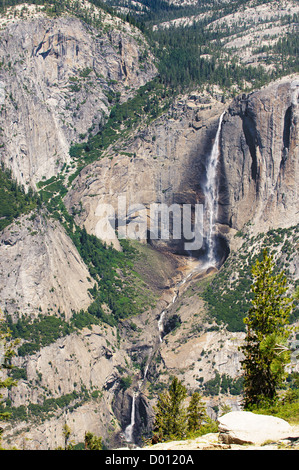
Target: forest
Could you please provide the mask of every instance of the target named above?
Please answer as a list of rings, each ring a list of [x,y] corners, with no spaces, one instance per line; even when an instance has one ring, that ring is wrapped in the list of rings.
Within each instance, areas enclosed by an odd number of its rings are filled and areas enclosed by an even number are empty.
[[[14,219],[18,218],[21,214],[25,214],[36,208],[41,202],[38,194],[34,192],[31,188],[26,192],[23,186],[19,185],[13,177],[11,171],[5,168],[3,163],[0,168],[0,202],[1,200],[0,209],[0,231],[13,222]]]

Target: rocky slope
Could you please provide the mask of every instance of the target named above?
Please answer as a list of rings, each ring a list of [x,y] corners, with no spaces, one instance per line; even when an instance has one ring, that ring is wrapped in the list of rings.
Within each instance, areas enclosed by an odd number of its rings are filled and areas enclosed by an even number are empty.
[[[171,108],[168,113],[164,114],[150,125],[142,126],[131,138],[124,140],[119,140],[115,146],[108,149],[103,158],[85,167],[76,180],[64,200],[70,212],[74,207],[76,214],[75,219],[81,226],[85,226],[90,233],[95,233],[98,220],[97,210],[98,206],[105,203],[113,205],[117,217],[119,196],[125,199],[127,215],[124,223],[128,224],[130,217],[129,207],[139,203],[145,206],[148,229],[150,229],[150,205],[157,202],[168,205],[189,203],[190,204],[203,203],[203,183],[205,179],[205,165],[207,156],[211,150],[211,146],[217,128],[219,116],[225,107],[222,103],[204,95],[182,96]],[[174,240],[167,245],[172,246],[175,252],[183,252],[183,241]],[[163,240],[158,240],[157,244],[164,246]]]
[[[168,204],[204,203],[204,186],[206,178],[206,166],[221,112],[225,112],[222,126],[220,160],[218,175],[219,187],[219,205],[218,216],[219,232],[226,239],[230,228],[241,230],[245,224],[256,225],[256,232],[297,224],[298,198],[296,180],[298,172],[298,80],[294,77],[271,85],[260,91],[238,97],[228,107],[214,100],[204,105],[205,98],[199,94],[187,97],[176,103],[168,114],[154,121],[152,125],[142,129],[131,141],[119,142],[117,149],[112,149],[105,158],[86,167],[75,181],[65,200],[68,209],[80,207],[80,212],[76,217],[78,224],[85,225],[90,233],[95,233],[98,218],[96,213],[99,203],[110,203],[117,213],[119,196],[124,197],[128,205],[142,203],[149,211],[150,204],[157,201]],[[182,251],[182,243],[173,241],[167,245],[177,251]]]
[[[200,294],[210,280],[197,270],[198,262],[176,262],[174,257],[167,270],[165,261],[160,267],[165,286],[158,295],[156,305],[130,321],[121,322],[117,331],[106,325],[104,337],[96,328],[64,338],[35,354],[17,361],[18,368],[26,370],[27,378],[21,381],[10,396],[14,406],[23,406],[30,401],[40,406],[47,419],[25,433],[27,422],[22,420],[17,428],[20,436],[26,437],[26,448],[34,448],[38,441],[43,448],[60,446],[63,422],[70,423],[76,443],[81,440],[82,419],[86,419],[87,426],[97,434],[101,434],[110,445],[122,446],[124,429],[130,424],[133,392],[136,392],[136,411],[135,440],[140,443],[140,433],[147,433],[153,418],[152,406],[155,402],[157,391],[168,383],[170,375],[176,374],[192,391],[219,375],[227,374],[233,382],[240,374],[240,354],[238,350],[244,333],[232,333],[211,322]],[[164,115],[147,128],[142,130],[126,144],[118,142],[118,153],[112,147],[105,158],[86,167],[75,181],[72,189],[65,199],[68,207],[72,207],[81,200],[83,209],[77,216],[77,221],[91,231],[95,223],[95,195],[114,204],[119,193],[136,202],[140,200],[146,205],[154,200],[188,202],[196,200],[203,201],[202,181],[204,177],[204,168],[224,105],[218,102],[203,104],[199,95],[176,103],[170,115]],[[239,97],[227,109],[223,125],[221,144],[221,170],[231,163],[231,152],[239,158],[236,173],[231,170],[219,174],[227,176],[219,194],[221,202],[229,193],[231,186],[239,189],[237,176],[243,174],[243,188],[256,198],[256,184],[265,180],[275,188],[277,177],[274,171],[268,175],[266,166],[261,164],[258,176],[251,171],[253,147],[258,156],[263,155],[267,163],[269,158],[280,168],[282,156],[286,147],[290,149],[286,163],[290,164],[294,175],[297,170],[295,162],[296,148],[295,128],[297,107],[294,102],[288,129],[289,140],[280,140],[273,149],[272,126],[285,127],[285,111],[290,105],[290,91],[295,82],[287,82],[274,87],[281,104],[281,112],[274,114],[270,105],[270,119],[258,120],[252,128],[259,137],[253,145],[242,125],[246,108],[250,109],[253,116],[259,116],[261,101],[274,94],[272,87],[242,98],[244,108],[240,107]],[[238,240],[232,236],[252,218],[252,212],[247,215],[243,200],[237,195],[233,204],[225,207],[243,215],[233,225],[228,218],[219,220],[219,229],[227,240]],[[150,271],[157,266],[155,259],[180,250],[170,244],[164,255],[145,245],[148,261],[139,265],[139,273],[147,277],[147,283],[154,282]],[[226,404],[239,410],[240,400],[238,396],[228,394],[205,399],[210,416],[215,417],[215,410]],[[68,398],[67,414],[55,411],[55,418],[49,418],[46,406],[48,397],[53,399]],[[181,323],[160,340],[159,320],[163,311],[165,334],[169,320],[177,314]],[[290,210],[283,215],[292,224],[297,201],[292,189],[292,183],[281,178],[281,184],[290,184]],[[3,234],[3,249],[12,249],[12,226]],[[104,410],[95,424],[93,416],[98,406],[98,389]],[[7,425],[5,433],[20,446],[21,441]],[[83,402],[72,394],[79,388],[87,390]],[[28,239],[32,236],[25,224],[17,230],[25,231]],[[130,377],[130,388],[123,387],[122,379]],[[265,214],[268,198],[259,200]],[[183,285],[178,283],[193,271],[192,275]],[[106,428],[108,422],[116,424],[108,432]],[[92,337],[94,346],[88,348],[87,341]],[[259,231],[258,219],[254,230]],[[171,191],[164,191],[171,183]],[[273,125],[264,126],[269,120]],[[92,400],[92,395],[97,396],[96,401]]]
[[[25,418],[19,420],[17,424],[8,422],[5,426],[5,439],[7,443],[13,442],[17,448],[34,449],[54,449],[64,445],[63,428],[64,424],[68,423],[72,431],[72,440],[76,443],[84,441],[84,434],[87,430],[103,437],[106,442],[113,442],[113,435],[120,430],[119,424],[115,418],[111,405],[113,397],[111,389],[118,376],[116,367],[124,367],[127,357],[123,350],[118,346],[116,330],[104,325],[72,334],[60,339],[56,342],[30,357],[20,358],[16,361],[16,366],[26,370],[26,380],[19,380],[12,396],[14,406],[18,407],[26,405],[35,404],[35,412],[31,419],[33,426],[28,433],[28,423]],[[65,401],[62,407],[59,401],[63,396]]]
[[[43,214],[34,214],[30,216],[20,218],[17,222],[12,224],[1,233],[0,240],[0,284],[1,308],[15,319],[24,315],[33,318],[41,314],[52,314],[58,311],[69,320],[73,313],[87,308],[91,302],[91,297],[88,291],[93,285],[88,269],[80,257],[76,248],[60,224],[50,219]]]

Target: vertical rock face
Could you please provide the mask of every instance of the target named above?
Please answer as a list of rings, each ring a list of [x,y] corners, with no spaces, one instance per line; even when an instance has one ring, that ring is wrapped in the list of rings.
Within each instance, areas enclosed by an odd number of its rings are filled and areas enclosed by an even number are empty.
[[[250,221],[255,227],[256,232],[263,231],[270,228],[285,227],[296,224],[298,220],[299,203],[298,198],[298,153],[299,149],[298,128],[299,107],[298,102],[299,84],[298,80],[279,82],[252,94],[238,97],[229,108],[223,120],[221,148],[221,177],[219,222],[227,224],[238,230]]]
[[[59,339],[58,341],[25,358],[17,358],[17,366],[26,370],[26,380],[20,379],[11,396],[13,406],[28,405],[32,403],[39,405],[42,412],[45,397],[51,398],[53,402],[61,397],[68,397],[73,396],[73,404],[77,404],[71,411],[65,406],[59,409],[54,407],[54,414],[45,421],[37,419],[28,434],[28,424],[25,419],[13,423],[9,421],[5,425],[5,437],[12,440],[18,449],[55,449],[59,446],[64,446],[63,434],[62,430],[65,423],[69,424],[74,442],[84,442],[84,433],[89,431],[103,437],[104,441],[113,441],[113,434],[121,431],[112,411],[112,401],[113,393],[111,389],[119,379],[116,367],[124,367],[127,358],[125,352],[117,348],[116,329],[105,326],[93,326]],[[81,388],[85,389],[85,399],[82,400]]]
[[[110,104],[108,98],[111,94],[119,92],[122,100],[152,78],[156,72],[150,55],[146,56],[146,44],[140,33],[125,23],[107,16],[102,28],[96,29],[74,17],[60,17],[52,19],[42,15],[31,19],[9,22],[0,34],[0,59],[3,65],[0,72],[0,80],[5,92],[5,96],[0,115],[1,137],[1,158],[21,183],[34,185],[43,178],[48,178],[58,173],[64,164],[70,162],[68,151],[72,141],[77,142],[89,132],[96,133],[109,111]]]
[[[157,73],[141,35],[128,25],[110,18],[99,31],[72,17],[49,18],[42,14],[27,21],[15,21],[7,24],[0,34],[0,80],[6,92],[0,115],[0,159],[10,168],[21,183],[33,185],[58,173],[65,164],[71,163],[68,152],[71,141],[78,142],[85,133],[96,133],[109,109],[112,94],[119,93],[122,101]],[[96,210],[100,203],[109,203],[116,207],[120,195],[125,196],[129,204],[142,203],[147,209],[151,203],[180,204],[204,203],[204,187],[208,157],[224,105],[215,101],[206,106],[197,95],[179,100],[170,111],[129,139],[119,143],[118,151],[111,150],[105,157],[92,163],[81,172],[64,200],[70,212],[75,209],[77,222],[93,234],[98,221]],[[298,176],[298,87],[296,82],[284,82],[235,100],[224,115],[220,145],[220,200],[218,223],[238,229],[251,220],[257,230],[295,224],[298,207],[296,180]],[[124,323],[117,329],[103,325],[65,337],[25,358],[16,358],[16,365],[25,372],[16,389],[8,392],[13,406],[43,405],[46,397],[56,399],[87,390],[89,395],[82,405],[76,394],[72,397],[75,408],[68,407],[69,420],[77,442],[83,440],[82,430],[89,430],[107,439],[120,430],[116,417],[124,428],[130,416],[130,395],[119,391],[118,384],[122,376],[135,374],[136,361],[132,360],[132,344],[138,343],[137,353],[159,339],[157,313],[152,310],[134,318],[138,329],[131,338]],[[2,232],[0,238],[0,292],[1,308],[14,316],[64,313],[67,321],[75,311],[87,308],[91,301],[88,291],[92,286],[87,268],[61,225],[39,214],[23,217]],[[226,335],[224,346],[218,350],[217,343],[223,343],[224,331],[201,333],[203,327],[208,328],[199,321],[204,309],[195,287],[192,303],[189,292],[179,313],[185,326],[189,322],[189,336],[182,328],[178,336],[172,335],[161,347],[161,373],[179,371],[195,389],[200,378],[210,379],[215,370],[235,376],[239,369],[235,335]],[[43,445],[49,449],[63,444],[61,429],[67,420],[65,410],[38,426],[32,425],[28,447],[33,448]],[[136,407],[136,422],[139,429],[147,428],[152,417],[150,405],[145,395],[139,394]],[[161,293],[162,303],[168,305],[162,293],[172,302],[173,315],[178,309],[163,270],[157,277],[157,266],[153,262],[152,271]],[[16,446],[22,446],[21,437],[29,425],[25,421],[16,429],[10,428],[8,438],[18,435]],[[167,248],[181,254],[181,246],[166,244]],[[204,374],[199,370],[204,364]]]

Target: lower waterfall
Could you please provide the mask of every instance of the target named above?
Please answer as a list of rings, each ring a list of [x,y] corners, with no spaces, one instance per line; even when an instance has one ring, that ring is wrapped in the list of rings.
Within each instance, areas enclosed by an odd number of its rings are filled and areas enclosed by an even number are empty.
[[[135,402],[136,394],[134,391],[132,399],[131,418],[131,422],[130,423],[126,428],[124,433],[125,437],[125,440],[128,442],[133,442],[133,434],[135,422]]]

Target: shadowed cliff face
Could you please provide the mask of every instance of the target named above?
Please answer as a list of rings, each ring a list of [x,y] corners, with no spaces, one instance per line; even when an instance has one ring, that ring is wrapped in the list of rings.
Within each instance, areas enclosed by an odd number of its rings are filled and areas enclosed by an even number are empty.
[[[293,80],[277,83],[255,93],[238,97],[230,106],[224,118],[222,131],[221,150],[220,200],[219,221],[239,230],[250,221],[256,233],[272,228],[287,227],[298,222],[298,130],[298,115],[299,111],[298,102],[298,81]]]

